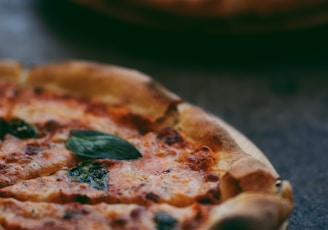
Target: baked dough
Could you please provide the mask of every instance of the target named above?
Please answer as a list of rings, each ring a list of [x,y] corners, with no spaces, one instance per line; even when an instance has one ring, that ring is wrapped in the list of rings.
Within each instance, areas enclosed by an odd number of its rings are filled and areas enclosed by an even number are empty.
[[[160,199],[154,195],[150,195],[151,204],[147,212],[154,210],[163,209],[174,214],[180,212],[179,206],[185,208],[187,213],[197,210],[209,210],[206,218],[201,216],[197,227],[204,229],[229,229],[233,228],[254,229],[282,229],[286,227],[288,218],[293,208],[292,191],[289,182],[281,179],[276,171],[261,151],[243,135],[222,120],[196,106],[184,101],[178,96],[172,93],[146,75],[137,71],[116,66],[84,61],[72,61],[43,65],[25,69],[20,63],[13,61],[2,61],[0,65],[0,76],[1,82],[18,85],[20,89],[41,87],[47,90],[72,97],[76,97],[125,108],[132,113],[147,119],[155,133],[166,127],[172,127],[183,135],[184,140],[194,146],[206,146],[204,151],[211,151],[209,157],[213,157],[213,162],[208,162],[208,158],[202,159],[206,162],[195,161],[190,167],[195,172],[215,168],[220,169],[221,177],[214,192],[211,196],[218,196],[214,202],[202,206],[190,197],[183,203],[178,200],[166,198]],[[44,210],[51,209],[56,213],[67,208],[67,203],[54,198],[44,197],[47,189],[35,195],[38,191],[23,191],[25,184],[49,183],[41,176],[25,183],[18,180],[12,185],[8,184],[0,189],[0,225],[5,226],[10,221],[17,224],[11,215],[23,218],[20,210],[27,210],[32,204],[19,202],[34,202],[39,209],[40,223],[44,224],[44,218],[48,218]],[[97,213],[101,210],[108,210],[121,204],[119,213],[130,212],[135,205],[149,207],[142,200],[136,204],[125,204],[123,199],[118,202],[102,195],[84,205]],[[53,171],[49,177],[49,181],[60,188],[61,184],[65,183],[64,174],[59,170],[58,175]],[[177,147],[182,155],[181,162],[188,158],[182,146]],[[0,143],[2,147],[1,154],[6,154],[3,149],[6,142],[10,144],[10,138]],[[0,108],[0,116],[5,117],[8,112],[5,108]],[[32,227],[38,223],[38,218],[33,217],[30,221]],[[109,202],[108,207],[104,204],[98,206],[101,201]],[[75,227],[81,226],[82,220],[78,220]],[[140,145],[147,149],[147,145],[143,141]],[[184,199],[186,194],[182,194],[179,198]],[[57,203],[64,202],[62,207]],[[149,218],[149,214],[145,214],[145,218]],[[4,101],[2,107],[7,106]],[[71,163],[77,161],[72,158]],[[13,206],[17,208],[5,209]],[[46,205],[47,199],[51,200]],[[19,108],[11,112],[19,111]],[[148,166],[144,165],[146,171]],[[71,186],[74,191],[75,187]]]

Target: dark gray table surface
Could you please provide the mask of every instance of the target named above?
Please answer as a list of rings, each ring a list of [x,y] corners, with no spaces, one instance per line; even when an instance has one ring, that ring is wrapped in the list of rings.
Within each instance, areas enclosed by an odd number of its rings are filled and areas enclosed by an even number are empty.
[[[324,25],[310,28],[281,31],[263,34],[230,34],[212,35],[190,32],[164,31],[133,26],[100,15],[62,0],[0,0],[0,58],[18,59],[28,65],[71,59],[83,59],[115,64],[138,69],[150,75],[186,100],[202,107],[227,121],[249,137],[268,157],[283,178],[290,180],[294,190],[295,209],[290,219],[290,229],[328,229],[328,157],[328,26]]]

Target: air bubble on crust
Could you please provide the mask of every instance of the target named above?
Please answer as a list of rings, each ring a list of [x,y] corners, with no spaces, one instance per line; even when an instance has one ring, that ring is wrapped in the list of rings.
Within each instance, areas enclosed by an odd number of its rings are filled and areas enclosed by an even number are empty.
[[[277,179],[275,183],[275,187],[276,187],[278,192],[280,192],[282,187],[283,181],[281,179]]]

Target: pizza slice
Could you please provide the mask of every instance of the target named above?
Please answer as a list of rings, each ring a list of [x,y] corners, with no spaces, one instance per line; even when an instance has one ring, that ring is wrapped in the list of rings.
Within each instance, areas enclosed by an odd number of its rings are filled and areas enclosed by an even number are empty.
[[[233,228],[256,229],[277,229],[286,227],[286,221],[293,207],[291,187],[287,181],[283,181],[267,159],[250,141],[222,120],[183,100],[140,72],[119,67],[80,61],[73,61],[34,67],[26,71],[16,62],[0,62],[0,91],[4,95],[1,99],[0,182],[0,226],[6,229],[188,229],[229,229]]]

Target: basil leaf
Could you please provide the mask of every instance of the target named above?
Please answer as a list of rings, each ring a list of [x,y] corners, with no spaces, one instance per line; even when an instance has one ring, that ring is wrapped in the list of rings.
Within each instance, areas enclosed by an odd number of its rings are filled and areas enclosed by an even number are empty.
[[[17,118],[13,119],[8,123],[8,125],[9,133],[19,138],[32,138],[37,136],[37,132],[36,128],[32,125],[21,119]]]
[[[70,136],[66,143],[66,147],[71,151],[77,155],[90,158],[103,159],[123,160],[127,160],[136,159],[142,157],[140,153],[133,145],[117,136],[93,130],[70,130]]]
[[[8,132],[8,124],[4,119],[0,118],[0,139],[4,139],[3,138]]]
[[[32,125],[21,119],[17,118],[12,119],[8,121],[2,118],[0,118],[0,139],[3,139],[6,134],[10,134],[19,138],[32,138],[37,137],[37,129]]]

